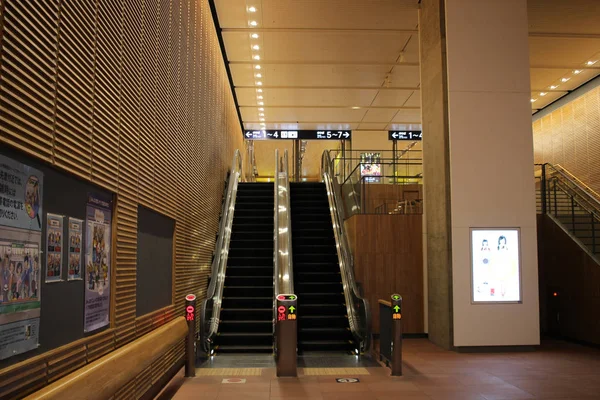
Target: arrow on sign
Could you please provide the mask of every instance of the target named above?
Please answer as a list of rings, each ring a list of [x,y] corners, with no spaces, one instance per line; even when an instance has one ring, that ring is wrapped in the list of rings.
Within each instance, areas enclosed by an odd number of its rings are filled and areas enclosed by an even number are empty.
[[[400,296],[399,295],[395,295],[391,298],[393,298],[393,300],[399,300],[400,298]]]
[[[288,298],[291,300],[295,300],[296,298],[297,297],[293,295]]]
[[[395,140],[398,136],[398,134],[397,133],[393,133],[392,136]]]
[[[245,135],[248,139],[249,138],[252,136],[252,133],[250,132],[246,132]]]
[[[393,309],[394,309],[396,313],[398,313],[400,308],[398,305],[394,306]]]
[[[293,312],[297,309],[293,306],[290,306],[289,309],[290,313],[295,313]]]
[[[344,132],[343,134],[344,138],[347,138],[351,135],[347,132]]]

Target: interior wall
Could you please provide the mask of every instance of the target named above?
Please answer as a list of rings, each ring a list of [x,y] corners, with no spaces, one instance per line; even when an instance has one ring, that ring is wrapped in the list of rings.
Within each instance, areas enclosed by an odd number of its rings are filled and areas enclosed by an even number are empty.
[[[596,78],[596,87],[580,95],[554,111],[538,116],[534,116],[533,130],[535,162],[559,164],[598,193],[600,192],[600,79]]]
[[[421,215],[355,215],[345,221],[345,225],[354,257],[355,279],[361,284],[365,298],[369,301],[372,318],[372,331],[376,334],[380,332],[379,306],[378,299],[390,301],[390,296],[396,292],[403,296],[403,333],[424,333],[423,284],[422,219]]]
[[[388,139],[388,131],[352,131],[352,151],[371,150],[392,150],[393,142]]]
[[[110,329],[85,338],[0,370],[0,382],[10,382],[0,388],[0,398],[23,396],[116,349],[183,313],[184,295],[194,292],[201,301],[205,295],[220,210],[223,185],[235,149],[243,147],[241,130],[208,1],[156,0],[112,0],[92,2],[74,2],[54,0],[35,2],[5,0],[0,3],[0,143],[70,175],[115,194]],[[172,305],[136,318],[136,277],[138,208],[139,204],[175,220],[174,249],[174,283]],[[115,398],[138,399],[168,371],[182,362],[184,349],[182,342],[165,353],[150,367],[120,390]],[[45,192],[44,198],[63,194]],[[43,324],[41,330],[53,328]]]
[[[285,150],[287,150],[289,163],[288,167],[290,172],[293,172],[293,140],[253,140],[254,145],[255,159],[259,177],[273,177],[275,173],[275,150],[278,149],[280,157],[282,157]]]
[[[540,285],[540,300],[541,328],[543,333],[556,337],[564,337],[593,344],[600,345],[600,321],[597,316],[597,311],[600,307],[600,269],[598,263],[585,251],[558,225],[547,215],[538,215],[538,242]]]

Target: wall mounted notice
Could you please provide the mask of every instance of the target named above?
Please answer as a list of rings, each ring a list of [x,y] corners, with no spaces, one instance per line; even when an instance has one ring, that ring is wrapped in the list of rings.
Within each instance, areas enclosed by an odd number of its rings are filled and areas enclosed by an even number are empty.
[[[45,282],[47,283],[62,281],[62,252],[63,216],[49,213],[47,215],[46,242],[46,273]]]
[[[472,303],[492,303],[521,302],[520,252],[520,240],[519,229],[499,228],[471,228],[472,282]]]
[[[68,223],[69,230],[68,245],[69,254],[68,263],[68,280],[81,280],[81,249],[83,225],[83,221],[75,218],[69,218]]]
[[[1,290],[0,301],[0,360],[37,348],[39,342],[40,300],[40,262],[41,232],[9,227],[3,227],[0,231],[0,286]]]
[[[90,332],[105,326],[109,324],[110,298],[111,237],[111,203],[90,195],[86,212],[86,243],[85,266],[85,303],[84,332]]]
[[[20,163],[0,154],[0,225],[26,229],[31,230],[41,231],[42,227],[41,216],[43,215],[42,210],[42,197],[43,175],[41,171]]]

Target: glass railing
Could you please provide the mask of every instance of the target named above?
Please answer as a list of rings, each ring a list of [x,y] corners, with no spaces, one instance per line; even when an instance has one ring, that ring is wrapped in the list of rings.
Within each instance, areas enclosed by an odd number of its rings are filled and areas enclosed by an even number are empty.
[[[212,345],[214,338],[217,334],[219,325],[221,307],[230,240],[236,200],[237,188],[242,176],[242,158],[239,150],[236,150],[233,159],[223,203],[222,211],[211,270],[210,282],[205,300],[202,302],[200,310],[200,341],[203,350],[209,355],[213,352]]]
[[[341,193],[347,217],[358,214],[423,214],[423,189],[422,164],[418,162],[398,162],[377,166],[367,163],[358,163],[354,169],[341,185]]]
[[[392,150],[329,150],[330,156],[332,161],[333,175],[341,182],[345,181],[350,175],[353,170],[361,163],[365,165],[370,164],[381,164],[381,168],[386,169],[386,175],[395,175],[399,174],[408,175],[408,171],[392,171],[394,164],[401,164],[403,165],[412,164],[416,166],[412,168],[419,168],[416,173],[422,173],[422,167],[417,167],[422,165],[422,151],[412,149],[417,142],[413,142],[403,149],[394,151]]]
[[[358,347],[355,353],[362,354],[369,350],[371,342],[371,315],[368,301],[362,297],[354,275],[354,265],[352,253],[344,225],[344,207],[341,200],[339,184],[333,175],[332,161],[329,152],[325,151],[322,156],[321,173],[326,186],[338,256],[345,299],[350,328]]]
[[[561,166],[547,163],[535,165],[535,173],[537,197],[537,208],[539,212],[550,216],[570,234],[573,238],[596,258],[600,253],[600,196]]]
[[[277,319],[276,299],[279,294],[293,294],[294,290],[291,223],[290,200],[289,167],[287,150],[284,151],[283,156],[279,159],[279,151],[276,149],[275,154],[276,172],[274,182],[275,186],[274,195],[274,290],[273,317],[273,322],[274,344],[277,343],[275,336],[275,326]]]

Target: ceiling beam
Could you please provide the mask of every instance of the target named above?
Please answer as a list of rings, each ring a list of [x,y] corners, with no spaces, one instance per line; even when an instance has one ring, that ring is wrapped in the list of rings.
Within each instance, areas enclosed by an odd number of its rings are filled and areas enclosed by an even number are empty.
[[[351,28],[347,29],[331,28],[223,28],[221,32],[226,33],[285,33],[342,33],[379,34],[395,33],[418,34],[418,29],[369,29]]]
[[[356,108],[358,106],[347,105],[337,105],[333,106],[329,105],[308,105],[310,106],[302,105],[266,105],[262,106],[254,105],[240,105],[240,108],[257,108],[262,107],[266,109],[271,108],[279,108],[302,109],[308,109],[315,108],[324,109],[322,108],[331,109],[403,109],[420,110],[420,107],[416,106],[359,106]]]
[[[342,89],[359,90],[396,90],[415,91],[421,89],[418,87],[394,87],[372,86],[275,86],[265,85],[261,86],[251,85],[239,85],[234,87],[237,89],[259,89],[257,88],[266,89],[314,89],[321,90],[319,89],[328,90]]]
[[[579,33],[557,32],[530,32],[529,37],[555,38],[581,39],[600,39],[600,33]]]

